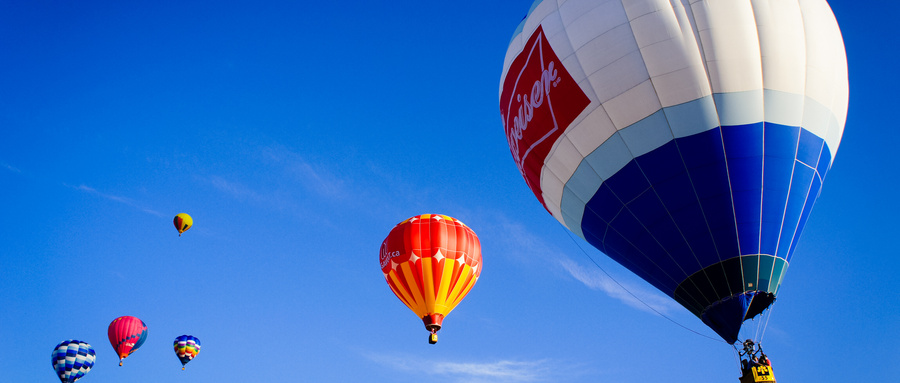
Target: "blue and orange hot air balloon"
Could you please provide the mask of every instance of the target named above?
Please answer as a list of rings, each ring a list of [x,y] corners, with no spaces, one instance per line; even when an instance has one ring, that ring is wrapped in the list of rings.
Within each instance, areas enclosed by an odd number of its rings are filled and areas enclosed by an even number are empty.
[[[729,344],[737,341],[743,322],[763,312],[773,303],[812,208],[835,157],[843,133],[849,99],[846,56],[840,30],[826,0],[743,1],[714,0],[536,1],[516,30],[508,48],[500,80],[500,112],[511,152],[523,179],[546,210],[565,227],[690,310]]]
[[[178,213],[174,218],[173,222],[180,236],[184,232],[191,228],[193,221],[191,216],[186,213]]]
[[[387,283],[396,296],[422,320],[430,334],[429,341],[432,345],[437,342],[437,332],[442,326],[442,321],[470,291],[480,276],[482,260],[480,243],[476,234],[459,220],[445,215],[426,214],[412,217],[396,225],[382,243],[380,251],[380,265]]]
[[[148,329],[142,320],[132,316],[122,316],[112,321],[108,328],[108,337],[110,342],[120,359],[119,365],[123,366],[123,359],[127,357],[139,348],[146,340],[148,333]]]
[[[62,383],[72,383],[83,377],[94,366],[96,357],[95,351],[90,344],[76,340],[67,340],[58,344],[51,354],[51,363],[57,375]]]
[[[199,339],[190,335],[181,335],[176,338],[174,342],[174,350],[177,356],[183,365],[182,369],[184,370],[186,364],[196,357],[200,350],[201,345]]]

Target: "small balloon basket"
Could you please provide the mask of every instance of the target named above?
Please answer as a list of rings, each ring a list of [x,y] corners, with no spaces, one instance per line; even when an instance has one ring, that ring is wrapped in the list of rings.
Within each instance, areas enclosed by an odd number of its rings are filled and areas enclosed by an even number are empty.
[[[756,366],[752,366],[744,371],[740,379],[740,383],[757,383],[761,382],[772,383],[776,383],[771,366],[765,365],[758,365]]]

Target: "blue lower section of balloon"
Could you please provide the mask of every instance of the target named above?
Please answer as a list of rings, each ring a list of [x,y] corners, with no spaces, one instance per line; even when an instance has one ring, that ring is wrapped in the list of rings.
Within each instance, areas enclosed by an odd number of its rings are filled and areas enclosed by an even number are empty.
[[[712,328],[721,336],[731,343],[737,339],[736,335],[739,331],[742,322],[755,294],[751,292],[729,297],[717,302],[713,309],[707,311],[702,314],[701,318],[705,324]]]
[[[776,292],[781,275],[761,275],[774,269],[768,261],[776,257],[788,262],[820,188],[831,159],[831,154],[823,139],[802,128],[761,122],[753,124],[720,127],[689,136],[675,139],[634,159],[602,183],[585,207],[581,222],[581,229],[587,241],[672,297],[680,285],[698,272],[707,273],[704,269],[730,259],[750,255],[757,265],[743,264],[731,269],[714,270],[726,279],[742,281],[742,289],[734,283],[716,284],[715,296],[698,299],[703,305],[747,291]],[[761,267],[765,260],[770,267]]]

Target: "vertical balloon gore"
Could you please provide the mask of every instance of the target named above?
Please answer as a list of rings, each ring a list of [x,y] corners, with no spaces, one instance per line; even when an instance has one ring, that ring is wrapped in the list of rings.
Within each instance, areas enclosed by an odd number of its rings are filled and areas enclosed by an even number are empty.
[[[548,212],[568,229],[684,306],[730,344],[736,341],[743,321],[764,312],[774,301],[801,234],[841,141],[849,99],[846,56],[840,30],[827,1],[739,1],[717,0],[668,1],[658,0],[556,2],[537,0],[512,37],[500,78],[499,107],[510,151],[524,181]]]
[[[409,218],[394,227],[382,244],[380,251],[380,264],[387,283],[396,296],[420,318],[430,333],[429,343],[434,344],[437,340],[437,331],[441,329],[443,318],[451,312],[473,287],[480,275],[482,261],[480,243],[474,232],[460,221],[445,215],[426,214]]]

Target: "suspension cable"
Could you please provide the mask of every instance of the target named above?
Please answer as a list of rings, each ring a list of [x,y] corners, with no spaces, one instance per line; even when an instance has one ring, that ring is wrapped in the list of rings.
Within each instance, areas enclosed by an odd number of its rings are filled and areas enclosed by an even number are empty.
[[[763,324],[763,316],[768,317],[768,312],[764,312],[764,313],[759,314],[758,318],[760,319],[756,324],[755,328],[756,328],[753,339],[757,340],[757,344],[761,339],[759,338],[760,336],[761,328]]]
[[[737,367],[740,369],[742,368],[741,362],[740,351],[738,350],[736,345],[732,344],[733,350],[734,350],[733,355]]]
[[[741,329],[739,338],[742,339],[746,338],[755,340],[757,343],[761,343],[765,335],[766,330],[772,315],[772,311],[775,305],[771,305],[756,317],[749,319],[753,322],[753,326],[745,324]]]
[[[615,279],[597,262],[586,252],[574,237],[570,231],[564,228],[563,229],[569,236],[576,245],[588,259],[610,279],[617,285],[625,291],[632,297],[638,301],[658,315],[666,319],[680,327],[697,335],[714,341],[728,344],[729,343],[721,339],[711,337],[694,330],[684,325],[665,315],[638,297]]]
[[[774,310],[774,304],[772,304],[767,308],[768,314],[766,318],[763,327],[762,332],[759,338],[759,342],[762,342],[762,339],[765,335],[766,330],[770,319],[771,319],[773,308]]]

